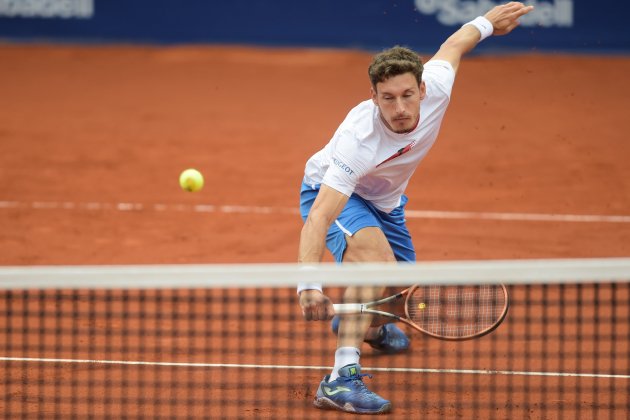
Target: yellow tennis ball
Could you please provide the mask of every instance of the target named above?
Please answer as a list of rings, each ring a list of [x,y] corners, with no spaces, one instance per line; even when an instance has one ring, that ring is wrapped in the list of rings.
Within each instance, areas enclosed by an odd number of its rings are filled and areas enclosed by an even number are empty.
[[[182,172],[179,178],[179,182],[182,189],[186,191],[193,192],[198,191],[202,189],[204,185],[204,180],[203,176],[200,172],[195,169],[187,169]]]
[[[419,303],[418,306],[419,309],[422,310],[426,308],[426,304],[424,303]]]

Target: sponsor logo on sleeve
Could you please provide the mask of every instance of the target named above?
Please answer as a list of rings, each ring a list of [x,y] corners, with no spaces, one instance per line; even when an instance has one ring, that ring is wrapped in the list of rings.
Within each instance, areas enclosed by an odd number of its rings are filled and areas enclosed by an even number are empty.
[[[354,170],[351,168],[346,164],[335,158],[332,159],[334,165],[340,168],[349,175],[354,175]]]

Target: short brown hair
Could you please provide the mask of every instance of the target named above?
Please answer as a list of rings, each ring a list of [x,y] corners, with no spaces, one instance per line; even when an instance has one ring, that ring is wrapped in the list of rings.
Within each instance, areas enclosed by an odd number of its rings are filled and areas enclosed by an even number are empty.
[[[377,83],[385,81],[392,77],[407,73],[412,73],[420,85],[423,71],[423,65],[421,60],[417,53],[407,48],[399,46],[395,46],[387,50],[383,51],[375,56],[368,69],[368,73],[373,87],[376,90]]]

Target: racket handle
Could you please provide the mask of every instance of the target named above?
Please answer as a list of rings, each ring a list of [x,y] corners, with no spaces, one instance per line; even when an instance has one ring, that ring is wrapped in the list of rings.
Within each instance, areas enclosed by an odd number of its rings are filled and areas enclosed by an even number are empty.
[[[366,308],[364,304],[358,303],[350,303],[348,304],[333,304],[334,309],[336,314],[359,314],[363,313]]]

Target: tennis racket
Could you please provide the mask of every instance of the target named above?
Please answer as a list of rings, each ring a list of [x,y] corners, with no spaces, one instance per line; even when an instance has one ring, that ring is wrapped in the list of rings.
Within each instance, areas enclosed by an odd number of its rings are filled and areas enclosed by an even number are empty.
[[[445,340],[465,340],[480,337],[496,329],[506,317],[509,305],[509,297],[506,287],[500,284],[487,285],[445,286],[415,285],[397,294],[375,301],[367,303],[333,304],[336,314],[360,314],[364,313],[385,316],[402,322],[430,336]],[[395,303],[404,298],[404,314],[395,314],[372,308],[388,303]]]

